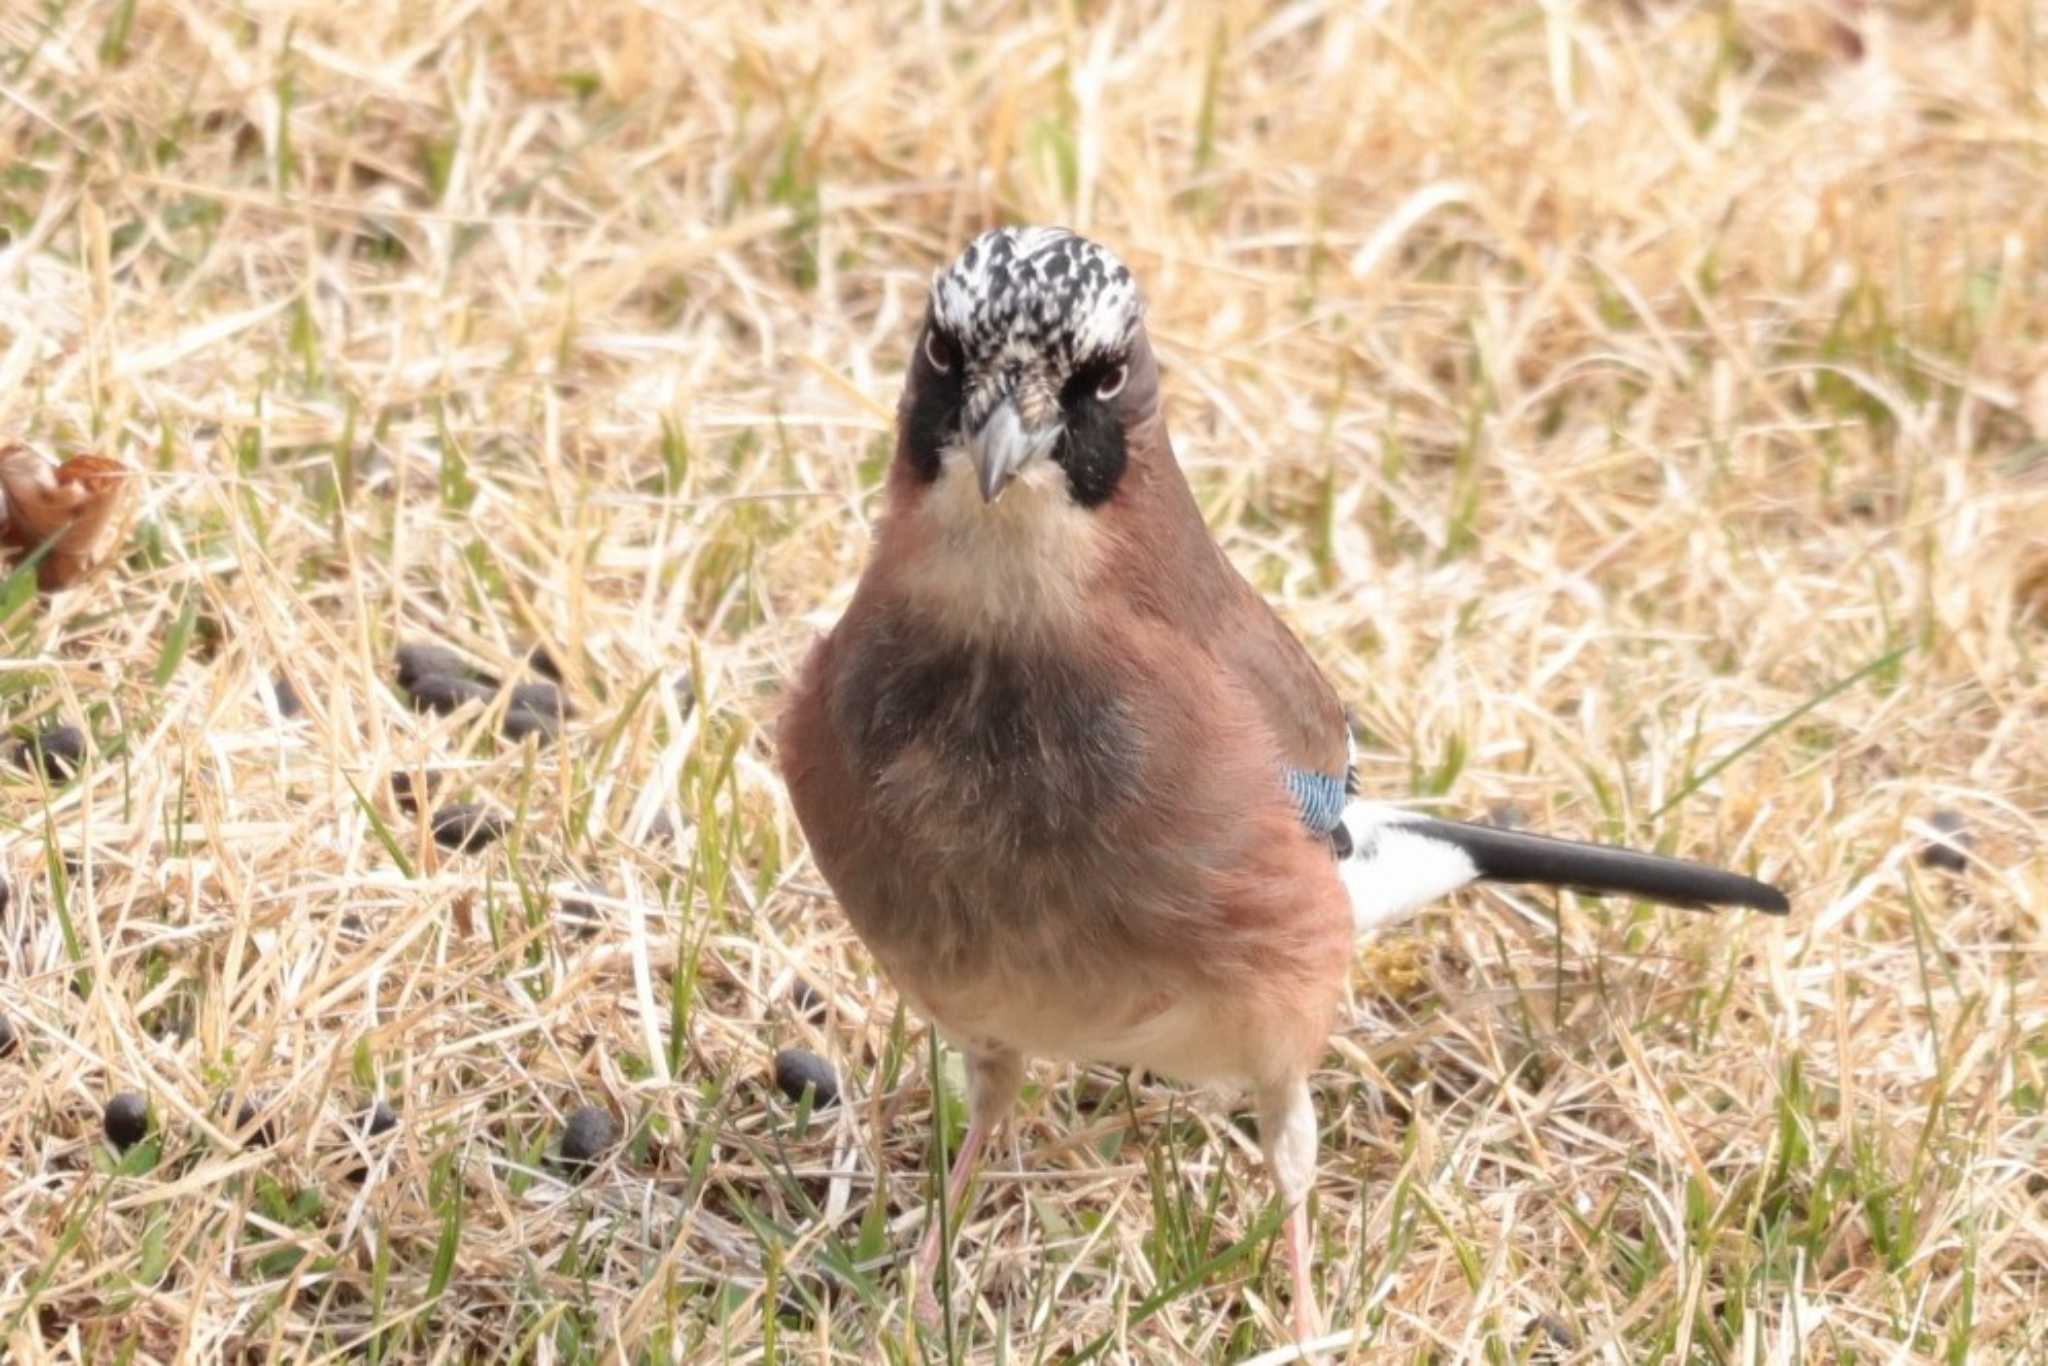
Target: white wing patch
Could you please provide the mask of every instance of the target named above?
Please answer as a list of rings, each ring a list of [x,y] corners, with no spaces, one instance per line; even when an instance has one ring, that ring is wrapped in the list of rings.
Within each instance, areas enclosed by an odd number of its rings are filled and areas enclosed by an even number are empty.
[[[1378,802],[1352,801],[1344,808],[1343,825],[1350,837],[1351,853],[1339,862],[1339,874],[1352,902],[1355,932],[1362,935],[1371,933],[1478,879],[1478,869],[1467,851],[1404,826],[1409,814]]]

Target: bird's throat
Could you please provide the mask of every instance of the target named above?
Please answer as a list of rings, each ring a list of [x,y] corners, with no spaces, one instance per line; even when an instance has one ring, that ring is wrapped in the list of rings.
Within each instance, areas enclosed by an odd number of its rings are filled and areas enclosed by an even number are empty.
[[[962,640],[1039,639],[1077,626],[1101,571],[1106,542],[1098,517],[1072,500],[1063,471],[1049,459],[1032,460],[993,504],[984,500],[965,450],[950,450],[938,477],[902,515],[898,590],[933,625]]]

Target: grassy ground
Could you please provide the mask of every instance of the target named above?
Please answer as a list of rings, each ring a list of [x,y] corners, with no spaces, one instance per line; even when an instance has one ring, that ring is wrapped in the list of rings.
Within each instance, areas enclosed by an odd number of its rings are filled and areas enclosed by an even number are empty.
[[[501,0],[19,0],[0,9],[0,441],[116,454],[142,473],[118,560],[54,599],[0,585],[0,708],[16,733],[76,722],[95,750],[73,782],[0,777],[0,1013],[20,1042],[0,1064],[0,1339],[13,1359],[927,1360],[1242,1360],[1282,1342],[1286,1299],[1263,1175],[1231,1100],[1045,1067],[963,1233],[951,1336],[916,1333],[891,1264],[921,1227],[932,1110],[926,1042],[839,921],[788,812],[765,741],[781,685],[858,573],[898,380],[930,270],[991,221],[1060,220],[1111,241],[1146,280],[1179,452],[1229,553],[1283,605],[1356,710],[1369,788],[1752,867],[1796,892],[1787,923],[1512,894],[1468,897],[1361,954],[1354,1005],[1316,1080],[1326,1158],[1315,1204],[1325,1305],[1363,1360],[2048,1361],[2048,877],[2048,9],[2032,1],[1489,4],[647,5]],[[391,686],[396,643],[438,638],[505,674],[545,641],[577,710],[558,743],[499,741],[496,709],[416,716]],[[424,768],[514,818],[508,839],[477,855],[439,851],[389,780]],[[550,1160],[566,1114],[590,1103],[617,1114],[628,1140],[585,1181]],[[770,1055],[790,1045],[832,1060],[847,1101],[812,1113],[772,1087]],[[99,1138],[100,1103],[123,1088],[147,1093],[156,1136],[120,1159]],[[1919,858],[1937,811],[1975,841],[1961,874]],[[240,1144],[226,1095],[253,1097],[276,1143]],[[403,1123],[365,1142],[360,1116],[381,1095]],[[285,719],[269,689],[281,670],[306,707]]]

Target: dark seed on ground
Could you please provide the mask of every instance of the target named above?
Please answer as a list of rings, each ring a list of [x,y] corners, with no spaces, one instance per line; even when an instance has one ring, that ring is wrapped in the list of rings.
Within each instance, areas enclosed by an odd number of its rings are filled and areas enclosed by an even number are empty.
[[[466,659],[452,649],[430,642],[415,641],[401,644],[396,651],[397,682],[409,692],[417,681],[428,676],[437,675],[459,678],[473,678],[482,676]]]
[[[19,1046],[18,1038],[13,1026],[6,1017],[0,1015],[0,1058],[6,1058],[15,1053]]]
[[[545,644],[537,643],[531,647],[527,657],[527,666],[535,673],[556,683],[563,682],[563,674],[558,664]]]
[[[1939,809],[1928,818],[1928,825],[1936,836],[1921,848],[1919,859],[1924,866],[1944,871],[1961,872],[1966,870],[1969,862],[1969,851],[1976,842],[1960,813],[1949,809]]]
[[[1525,1331],[1525,1337],[1533,1336],[1540,1331],[1547,1339],[1550,1346],[1565,1352],[1577,1350],[1578,1340],[1570,1325],[1558,1315],[1553,1313],[1541,1313],[1533,1320]]]
[[[428,673],[414,677],[410,683],[403,685],[415,710],[430,711],[444,715],[451,714],[469,702],[489,703],[496,691],[492,685],[476,679],[445,673]]]
[[[364,1112],[362,1130],[365,1137],[374,1138],[384,1134],[395,1128],[398,1123],[398,1114],[388,1103],[380,1099],[368,1110]],[[367,1166],[358,1165],[347,1171],[346,1180],[353,1184],[360,1184],[367,1180],[369,1173]]]
[[[778,1089],[792,1102],[799,1102],[808,1088],[813,1094],[812,1109],[821,1110],[836,1104],[839,1094],[838,1080],[831,1065],[821,1057],[802,1048],[787,1048],[778,1052],[774,1059],[774,1081]]]
[[[553,740],[560,731],[559,715],[512,705],[506,709],[501,722],[500,730],[505,739],[518,743],[529,736],[536,736],[543,741]]]
[[[266,1119],[260,1124],[256,1124],[261,1109],[253,1098],[243,1098],[235,1110],[234,1132],[248,1131],[242,1141],[244,1148],[268,1148],[274,1146],[277,1137],[274,1119]]]
[[[440,782],[441,774],[428,770],[421,774],[417,793],[415,789],[415,774],[408,771],[395,771],[390,778],[393,795],[400,809],[409,814],[416,814],[420,808],[422,795],[430,797]]]
[[[119,1150],[125,1151],[146,1136],[148,1128],[148,1109],[146,1100],[140,1093],[125,1091],[116,1094],[106,1102],[103,1114],[103,1127],[106,1138]]]
[[[793,980],[788,991],[788,999],[799,1018],[815,1023],[824,1020],[827,1014],[827,1003],[810,982],[800,977]]]
[[[500,813],[476,803],[452,803],[442,807],[433,814],[432,829],[434,840],[444,848],[466,852],[478,852],[501,838],[506,831],[506,820]]]
[[[516,685],[510,690],[507,706],[527,710],[561,719],[570,715],[571,711],[560,689],[550,682],[529,682]]]
[[[168,1004],[151,1012],[147,1027],[152,1037],[173,1044],[181,1044],[190,1040],[194,1032],[194,1024],[189,1006],[180,1006]]]
[[[274,697],[279,715],[288,719],[301,715],[304,710],[303,702],[295,686],[287,675],[280,671],[273,680]]]
[[[592,933],[602,925],[603,917],[596,905],[588,898],[593,895],[603,895],[600,889],[587,886],[560,896],[557,906],[558,916],[565,924],[583,934]]]
[[[85,734],[76,726],[58,725],[49,728],[22,742],[16,751],[17,764],[26,770],[40,773],[47,781],[63,781],[75,774],[84,761],[86,746]]]
[[[618,1140],[618,1125],[608,1110],[596,1106],[583,1106],[568,1115],[560,1142],[560,1157],[566,1167],[586,1173]]]

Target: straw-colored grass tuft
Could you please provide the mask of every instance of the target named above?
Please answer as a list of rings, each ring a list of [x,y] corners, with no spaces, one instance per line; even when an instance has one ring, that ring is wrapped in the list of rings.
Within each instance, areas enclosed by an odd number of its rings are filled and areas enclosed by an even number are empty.
[[[949,1332],[919,1333],[895,1265],[923,1226],[933,1108],[925,1039],[838,918],[787,808],[766,742],[781,686],[856,579],[928,272],[994,221],[1062,221],[1113,243],[1145,280],[1179,454],[1228,553],[1288,614],[1355,709],[1369,789],[1752,868],[1795,892],[1787,922],[1519,894],[1468,895],[1360,955],[1354,1004],[1319,1073],[1318,1285],[1351,1360],[2016,1360],[2048,1358],[2048,876],[2048,10],[2038,0],[970,5],[20,0],[0,8],[0,444],[117,456],[137,472],[130,527],[111,564],[61,595],[0,579],[0,706],[14,735],[69,722],[90,738],[74,780],[0,771],[0,1018],[19,1042],[0,1062],[0,1353],[12,1360],[924,1360],[1245,1360],[1283,1345],[1287,1303],[1264,1176],[1231,1102],[1134,1077],[1042,1067],[962,1229]],[[414,712],[391,682],[400,641],[442,642],[507,684],[543,642],[574,710],[558,740],[502,741],[503,689],[448,716]],[[772,1055],[793,1045],[832,1061],[845,1098],[814,1112],[775,1090]],[[437,846],[433,810],[466,799],[505,817],[505,837],[475,853]],[[101,1105],[129,1089],[148,1097],[152,1134],[121,1157],[101,1137]],[[603,1108],[621,1136],[592,1169],[560,1159],[566,1117]],[[1922,860],[1938,816],[1969,842],[1960,873]],[[379,1097],[401,1122],[364,1133]]]

